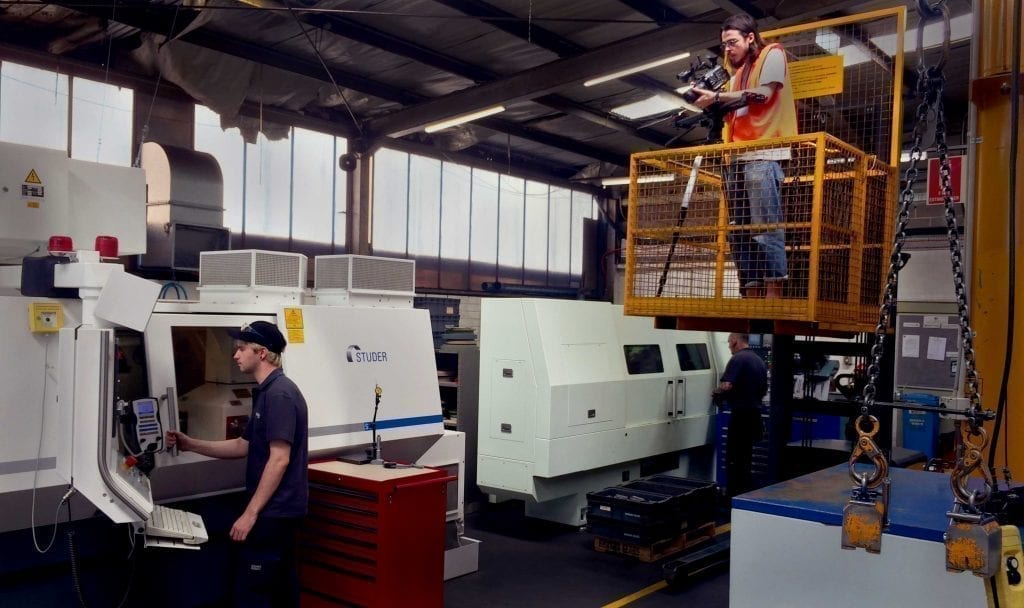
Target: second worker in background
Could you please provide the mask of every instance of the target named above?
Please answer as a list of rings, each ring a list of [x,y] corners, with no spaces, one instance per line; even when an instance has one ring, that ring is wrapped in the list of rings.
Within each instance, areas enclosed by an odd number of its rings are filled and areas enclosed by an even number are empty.
[[[731,333],[728,337],[728,346],[732,355],[712,396],[716,404],[729,406],[730,413],[725,451],[728,496],[734,496],[755,489],[752,476],[753,446],[763,438],[764,431],[760,408],[762,401],[768,390],[767,367],[759,355],[749,348],[749,334]]]

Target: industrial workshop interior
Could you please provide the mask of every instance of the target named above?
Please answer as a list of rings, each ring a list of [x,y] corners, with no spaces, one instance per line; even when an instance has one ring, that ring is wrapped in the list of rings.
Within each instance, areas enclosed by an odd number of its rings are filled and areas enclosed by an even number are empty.
[[[0,606],[104,608],[325,607],[1023,607],[1024,455],[1024,356],[1014,356],[1017,253],[1023,0],[2,0],[0,9],[0,374]]]

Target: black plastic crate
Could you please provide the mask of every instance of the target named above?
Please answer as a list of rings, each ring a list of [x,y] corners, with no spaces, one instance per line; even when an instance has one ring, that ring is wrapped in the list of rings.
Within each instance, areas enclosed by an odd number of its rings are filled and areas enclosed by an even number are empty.
[[[678,511],[670,495],[649,492],[618,486],[587,493],[589,515],[642,525],[665,521],[678,520]]]
[[[666,475],[657,475],[627,483],[621,487],[670,496],[669,503],[679,515],[693,523],[713,520],[716,512],[718,497],[717,485],[711,481],[696,480]]]
[[[592,534],[605,538],[641,544],[648,544],[663,540],[672,538],[680,534],[682,527],[679,521],[658,521],[642,524],[636,524],[625,521],[603,517],[593,514],[588,516],[587,527]]]

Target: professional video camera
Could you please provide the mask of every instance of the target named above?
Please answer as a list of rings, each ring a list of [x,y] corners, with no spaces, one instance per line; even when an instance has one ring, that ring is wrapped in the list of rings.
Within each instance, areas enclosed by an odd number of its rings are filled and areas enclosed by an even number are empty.
[[[680,113],[674,120],[674,126],[679,129],[691,129],[698,125],[705,127],[708,131],[706,143],[720,143],[725,116],[730,112],[753,103],[763,103],[767,100],[766,96],[752,92],[745,92],[741,97],[730,102],[717,102],[703,109],[694,104],[700,95],[692,89],[697,88],[717,92],[722,90],[730,80],[730,75],[718,62],[718,56],[710,55],[691,65],[689,69],[676,75],[678,79],[688,83],[689,87],[681,92],[685,107],[691,114]]]
[[[691,63],[690,68],[678,74],[676,78],[688,84],[692,87],[682,93],[683,99],[693,105],[700,95],[691,89],[695,87],[711,91],[720,91],[729,81],[730,77],[728,73],[718,62],[718,57],[714,55],[709,55],[696,63]],[[700,108],[687,108],[700,112]]]

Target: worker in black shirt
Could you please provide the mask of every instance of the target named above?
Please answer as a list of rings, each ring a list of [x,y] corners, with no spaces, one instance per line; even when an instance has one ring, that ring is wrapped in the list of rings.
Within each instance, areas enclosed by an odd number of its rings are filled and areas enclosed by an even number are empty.
[[[731,410],[727,435],[726,454],[727,488],[729,496],[734,496],[754,489],[751,475],[753,446],[763,438],[763,429],[760,406],[768,388],[767,379],[767,368],[761,357],[749,349],[749,334],[731,333],[728,337],[728,345],[732,355],[712,396],[716,404],[727,405]]]
[[[230,538],[240,545],[233,601],[233,606],[249,608],[299,608],[299,591],[294,548],[299,524],[307,511],[308,489],[308,411],[303,395],[295,384],[281,370],[281,355],[286,345],[285,337],[273,323],[256,321],[228,334],[235,339],[234,358],[241,372],[252,374],[259,385],[253,391],[253,408],[249,423],[242,437],[218,441],[200,440],[176,431],[167,431],[167,444],[215,458],[247,458],[246,477],[247,505],[230,530]]]

